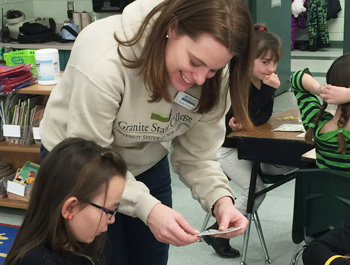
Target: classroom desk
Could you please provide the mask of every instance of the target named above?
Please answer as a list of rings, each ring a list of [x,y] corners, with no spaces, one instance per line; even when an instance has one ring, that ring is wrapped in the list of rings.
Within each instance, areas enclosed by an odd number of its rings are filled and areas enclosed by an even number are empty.
[[[254,194],[255,188],[256,180],[260,163],[265,163],[282,165],[300,168],[309,168],[309,163],[301,159],[302,155],[315,147],[305,142],[303,137],[296,137],[302,132],[286,132],[274,131],[272,130],[283,124],[301,124],[298,120],[283,119],[287,117],[300,118],[300,113],[298,109],[289,109],[271,117],[267,123],[256,127],[251,130],[239,131],[231,133],[228,137],[237,139],[238,158],[240,159],[249,160],[253,162],[250,186]],[[254,198],[249,198],[248,200],[247,213],[252,213]],[[258,193],[260,195],[280,186],[275,184]]]
[[[300,114],[298,109],[289,109],[276,115],[272,116],[268,122],[253,129],[248,131],[240,131],[231,133],[228,137],[230,137],[238,139],[238,155],[240,159],[255,161],[262,163],[266,163],[305,168],[307,167],[307,163],[301,160],[301,155],[313,148],[313,146],[305,142],[303,137],[296,137],[302,132],[286,132],[274,131],[272,130],[283,124],[300,124],[299,120],[283,120],[287,117],[292,117],[299,118]]]
[[[298,120],[283,119],[289,117],[300,118],[300,113],[298,109],[289,109],[281,113],[273,116],[267,123],[249,130],[233,132],[228,136],[237,140],[238,158],[253,161],[247,207],[248,220],[253,212],[253,207],[255,198],[276,188],[286,183],[295,178],[294,174],[290,176],[282,178],[275,183],[256,193],[255,192],[256,181],[260,163],[265,163],[282,165],[300,168],[308,168],[309,163],[301,159],[302,155],[313,148],[313,146],[305,142],[303,137],[296,137],[302,132],[278,132],[272,130],[283,124],[301,124]],[[249,238],[249,234],[244,240],[242,259],[241,264],[245,264],[247,248]],[[269,263],[271,262],[266,251],[266,262]]]

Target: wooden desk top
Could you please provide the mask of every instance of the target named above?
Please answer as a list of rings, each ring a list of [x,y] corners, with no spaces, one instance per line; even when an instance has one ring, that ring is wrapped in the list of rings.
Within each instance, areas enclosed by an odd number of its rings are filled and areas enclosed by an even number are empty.
[[[304,137],[296,137],[299,135],[303,132],[288,132],[274,131],[272,130],[283,124],[302,124],[297,120],[292,120],[288,119],[284,120],[283,118],[290,117],[294,117],[300,119],[300,114],[299,109],[289,109],[285,111],[275,115],[270,118],[268,122],[262,125],[256,127],[251,130],[244,130],[231,133],[228,137],[238,138],[239,137],[269,138],[287,140],[304,141]]]

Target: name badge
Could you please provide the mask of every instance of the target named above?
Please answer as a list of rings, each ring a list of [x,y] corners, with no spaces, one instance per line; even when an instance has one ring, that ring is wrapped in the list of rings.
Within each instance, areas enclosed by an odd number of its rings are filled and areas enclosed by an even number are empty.
[[[192,110],[196,107],[198,103],[198,99],[184,92],[178,92],[174,99],[174,103],[175,102],[180,105],[190,110]]]

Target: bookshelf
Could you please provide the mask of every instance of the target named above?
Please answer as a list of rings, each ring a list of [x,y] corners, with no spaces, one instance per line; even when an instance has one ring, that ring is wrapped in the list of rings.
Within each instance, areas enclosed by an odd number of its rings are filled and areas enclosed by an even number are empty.
[[[8,163],[12,164],[13,167],[21,167],[28,161],[40,164],[40,148],[36,144],[26,145],[13,144],[9,144],[5,141],[0,141],[0,159]],[[51,85],[45,86],[37,84],[33,84],[33,85],[17,90],[16,93],[26,94],[45,95],[50,95],[52,90],[55,85]],[[0,198],[0,207],[7,207],[23,209],[28,209],[28,202],[15,200],[11,200],[7,198]]]

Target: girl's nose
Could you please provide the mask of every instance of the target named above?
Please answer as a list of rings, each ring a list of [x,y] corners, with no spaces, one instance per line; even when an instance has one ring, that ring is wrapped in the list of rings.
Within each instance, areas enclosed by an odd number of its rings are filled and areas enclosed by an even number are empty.
[[[268,68],[268,72],[271,73],[275,72],[275,68],[276,69],[274,65],[269,65]]]

